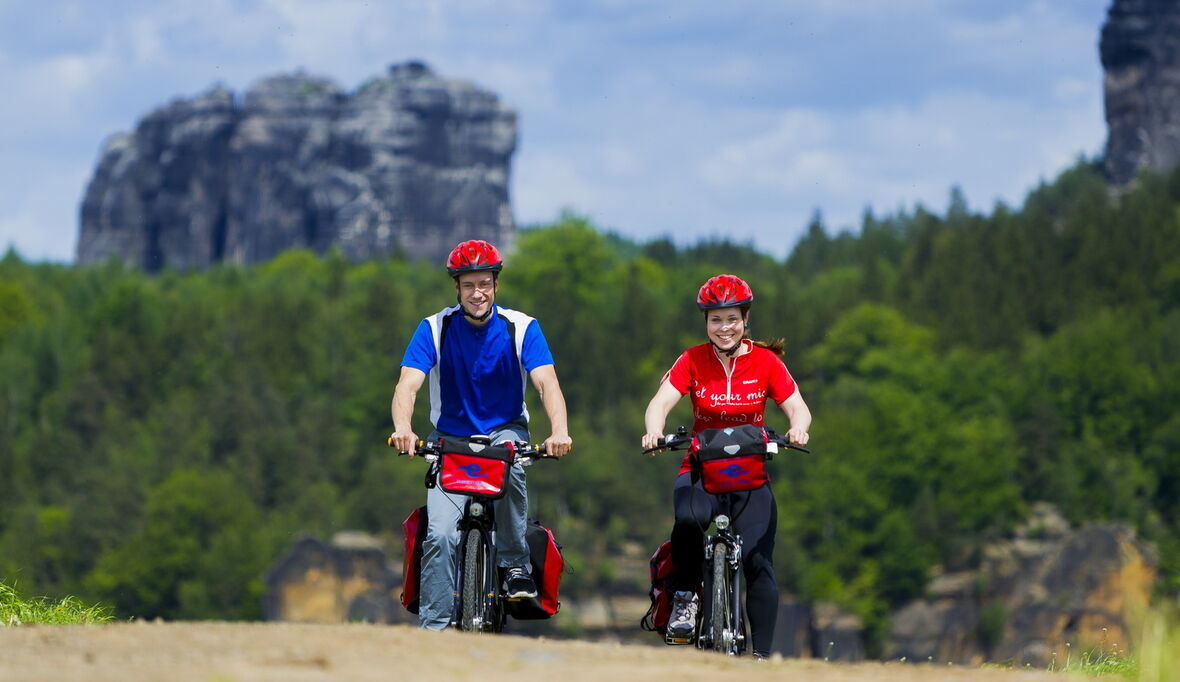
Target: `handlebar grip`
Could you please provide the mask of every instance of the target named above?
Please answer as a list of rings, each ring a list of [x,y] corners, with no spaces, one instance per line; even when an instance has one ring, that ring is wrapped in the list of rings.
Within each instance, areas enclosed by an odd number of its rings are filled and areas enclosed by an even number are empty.
[[[687,441],[680,439],[674,434],[668,434],[659,438],[658,438],[654,447],[648,448],[643,450],[643,454],[650,454],[662,450],[672,448],[682,443]]]
[[[544,443],[534,445],[521,441],[517,441],[518,457],[534,459],[545,458],[556,458],[556,456],[552,456],[548,454],[547,448]]]
[[[387,445],[391,448],[396,447],[394,440],[392,435],[387,438]],[[404,450],[399,450],[398,456],[408,456],[410,453]]]
[[[422,450],[426,444],[426,440],[418,440],[416,445],[415,454]],[[392,448],[396,446],[392,435],[387,437],[387,446]],[[399,450],[399,456],[406,456],[410,454],[410,452],[403,450]]]

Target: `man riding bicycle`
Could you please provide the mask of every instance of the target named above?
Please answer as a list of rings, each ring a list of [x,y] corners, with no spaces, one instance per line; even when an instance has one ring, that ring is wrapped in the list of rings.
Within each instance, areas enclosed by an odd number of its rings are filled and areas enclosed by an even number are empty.
[[[435,428],[428,440],[487,435],[493,444],[509,441],[529,441],[528,414],[524,399],[526,374],[538,391],[551,425],[551,435],[543,442],[549,454],[563,457],[571,448],[565,403],[548,346],[536,319],[495,304],[502,259],[496,248],[484,240],[469,240],[456,245],[445,264],[454,281],[458,303],[422,320],[407,346],[390,408],[395,429],[391,437],[394,447],[413,454],[418,438],[411,425],[416,396],[426,378],[430,378],[431,420]],[[457,524],[463,513],[464,497],[446,492],[436,485],[428,491],[427,507],[428,529],[423,543],[419,619],[422,628],[442,630],[453,620],[455,560],[459,539]],[[511,599],[537,596],[537,588],[529,572],[529,553],[525,538],[527,507],[526,475],[520,464],[512,465],[505,496],[495,502],[497,562],[504,571],[506,596]]]

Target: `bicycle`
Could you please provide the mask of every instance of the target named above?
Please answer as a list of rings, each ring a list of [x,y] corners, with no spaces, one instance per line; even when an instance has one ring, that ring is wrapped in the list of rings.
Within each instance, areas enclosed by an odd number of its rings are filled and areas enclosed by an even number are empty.
[[[698,648],[711,650],[733,656],[741,655],[746,649],[746,622],[742,607],[744,603],[742,584],[742,537],[731,528],[731,516],[725,512],[732,512],[733,496],[726,492],[718,492],[721,510],[713,517],[711,524],[716,533],[704,537],[704,563],[700,592],[704,608],[699,610],[693,636],[679,639],[666,630],[665,641],[669,645],[695,643]],[[765,433],[764,449],[756,443],[745,446],[734,444],[720,446],[721,456],[714,460],[720,464],[712,469],[723,478],[738,480],[766,480],[764,472],[751,472],[740,459],[756,458],[761,462],[772,459],[780,446],[810,454],[809,449],[791,443],[773,430],[747,426],[708,431],[731,432],[745,428]],[[682,450],[698,444],[698,440],[681,425],[675,434],[669,434],[658,440],[656,446],[643,451],[645,455],[662,450]]]
[[[495,501],[504,493],[508,467],[518,462],[525,466],[538,459],[558,459],[546,453],[544,445],[532,445],[525,441],[507,441],[493,446],[485,435],[464,439],[443,438],[438,441],[419,441],[413,453],[431,464],[425,476],[425,487],[430,488],[440,484],[444,491],[466,495],[466,501],[458,526],[461,540],[456,558],[455,605],[450,626],[463,631],[478,633],[502,632],[507,616],[506,602],[515,601],[504,594],[496,563],[495,524]],[[394,446],[391,436],[387,441],[390,447]],[[403,450],[399,455],[409,455]]]

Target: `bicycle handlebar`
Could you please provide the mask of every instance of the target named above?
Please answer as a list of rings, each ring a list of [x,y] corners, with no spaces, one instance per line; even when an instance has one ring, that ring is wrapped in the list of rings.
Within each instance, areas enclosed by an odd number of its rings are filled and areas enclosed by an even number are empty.
[[[548,454],[545,444],[531,444],[526,441],[510,441],[514,447],[514,460],[525,459],[559,459],[558,456]],[[433,456],[439,456],[444,453],[439,441],[431,441],[419,440],[414,451],[413,455],[426,457]],[[386,439],[388,447],[395,447],[392,436]],[[399,456],[407,456],[411,453],[406,451],[399,451]]]
[[[648,454],[662,450],[684,450],[691,443],[693,438],[684,426],[680,426],[675,434],[668,434],[657,440],[657,446],[643,450],[643,454]],[[810,454],[810,449],[790,442],[784,437],[777,434],[773,429],[767,428],[768,443]]]

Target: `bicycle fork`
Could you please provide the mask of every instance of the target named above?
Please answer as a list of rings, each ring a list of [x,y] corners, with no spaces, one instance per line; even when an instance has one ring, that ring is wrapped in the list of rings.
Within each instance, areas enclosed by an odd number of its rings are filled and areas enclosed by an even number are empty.
[[[717,535],[705,536],[705,573],[707,588],[702,596],[705,602],[699,627],[698,647],[736,656],[746,648],[742,592],[742,538],[730,530],[728,517],[720,514],[715,520]]]
[[[459,629],[476,633],[499,631],[502,626],[497,599],[499,579],[498,575],[492,503],[473,499],[468,501],[467,508],[459,524],[460,544],[454,560],[457,564],[456,579],[453,589],[454,605],[451,625]]]

